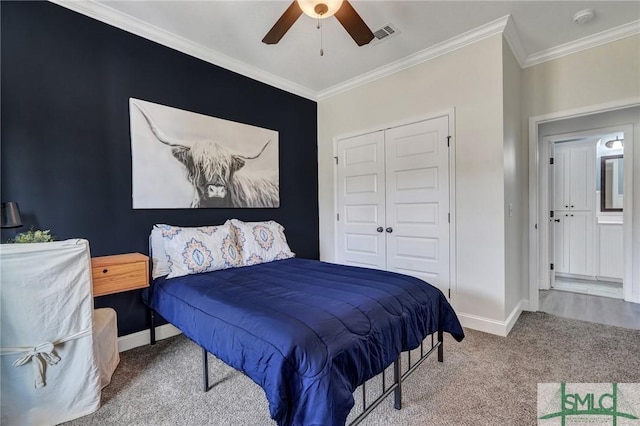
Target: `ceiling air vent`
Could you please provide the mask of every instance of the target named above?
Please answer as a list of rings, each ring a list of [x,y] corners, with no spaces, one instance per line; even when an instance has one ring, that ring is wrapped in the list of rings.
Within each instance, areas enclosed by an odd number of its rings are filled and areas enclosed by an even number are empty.
[[[381,28],[373,32],[375,37],[374,44],[376,44],[388,39],[399,34],[401,32],[391,24],[386,24]]]

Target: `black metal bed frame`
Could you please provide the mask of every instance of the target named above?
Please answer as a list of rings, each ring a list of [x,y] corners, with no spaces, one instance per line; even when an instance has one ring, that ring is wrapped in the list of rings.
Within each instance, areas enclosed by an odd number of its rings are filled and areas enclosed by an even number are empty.
[[[366,384],[370,381],[366,381],[360,386],[362,394],[362,411],[348,426],[354,426],[358,424],[392,393],[394,394],[394,408],[398,410],[402,409],[402,382],[412,373],[437,349],[437,354],[438,362],[443,362],[444,358],[443,337],[443,330],[439,324],[437,332],[431,334],[421,341],[419,348],[420,352],[419,358],[412,363],[411,351],[402,352],[393,364],[393,383],[387,387],[385,374],[386,368],[381,374],[381,381],[382,391],[380,395],[372,401],[367,404],[366,389]],[[208,351],[202,346],[202,367],[203,391],[207,392],[209,388],[208,359]],[[150,326],[150,345],[156,344],[155,327],[155,311],[150,307],[148,307]],[[402,354],[407,353],[407,370],[402,374]],[[425,352],[424,342],[430,339],[431,346],[425,349],[429,349]],[[149,300],[151,300],[153,288],[152,284],[149,289]],[[151,244],[149,244],[149,252],[151,257]],[[152,262],[150,262],[150,270],[152,267]],[[433,338],[437,334],[437,340]]]
[[[380,395],[372,401],[367,404],[366,385],[369,381],[364,382],[360,387],[362,394],[362,411],[349,425],[354,426],[358,424],[392,393],[394,394],[394,408],[398,410],[402,409],[402,382],[412,373],[437,349],[438,357],[438,362],[443,362],[444,358],[443,337],[443,332],[440,327],[437,332],[432,334],[422,341],[419,346],[420,354],[419,358],[412,363],[411,351],[402,352],[393,364],[393,383],[387,387],[385,372],[380,373],[382,390]],[[203,390],[206,393],[209,389],[208,356],[208,351],[203,347],[201,347],[202,355],[202,368]],[[155,344],[155,311],[149,308],[151,326],[150,331],[151,345]],[[407,371],[402,374],[402,354],[407,353],[408,363]],[[424,342],[430,338],[432,346],[425,348]],[[437,334],[437,341],[433,336]]]
[[[382,384],[382,393],[375,399],[368,404],[366,400],[366,385],[368,381],[363,383],[360,387],[362,392],[362,411],[349,425],[354,426],[360,423],[369,414],[388,396],[393,392],[394,394],[394,408],[398,410],[402,409],[402,382],[412,373],[437,349],[438,353],[438,361],[442,363],[444,359],[443,342],[443,330],[439,327],[437,333],[430,334],[431,346],[425,353],[424,342],[429,339],[429,336],[420,343],[420,356],[413,364],[411,357],[412,351],[406,351],[408,360],[407,372],[402,373],[402,352],[398,357],[393,366],[394,383],[387,387],[386,385],[385,372],[381,372]],[[437,341],[434,340],[434,334],[437,334]]]

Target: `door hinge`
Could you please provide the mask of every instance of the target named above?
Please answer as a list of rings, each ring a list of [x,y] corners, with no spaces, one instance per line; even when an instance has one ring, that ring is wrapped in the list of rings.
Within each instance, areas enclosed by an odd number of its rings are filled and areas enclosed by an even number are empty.
[[[552,157],[551,156],[549,164],[552,165],[554,164],[554,158]]]
[[[450,300],[451,296],[451,290],[449,287],[448,292],[448,297]]]
[[[554,270],[554,265],[552,262],[550,265],[550,270]]]
[[[339,221],[339,213],[336,214],[337,217],[337,221]]]
[[[448,148],[450,146],[450,142],[451,136],[447,136],[447,144]]]
[[[337,164],[338,166],[339,161],[338,156],[334,156],[336,166]]]
[[[553,218],[554,216],[554,211],[550,211],[550,218]]]
[[[450,223],[450,213],[448,213],[448,223]]]

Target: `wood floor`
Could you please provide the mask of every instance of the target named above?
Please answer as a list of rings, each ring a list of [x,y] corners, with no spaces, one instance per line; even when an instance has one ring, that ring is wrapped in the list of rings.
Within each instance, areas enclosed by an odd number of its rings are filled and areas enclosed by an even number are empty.
[[[540,290],[539,295],[539,310],[548,313],[562,317],[640,330],[640,304],[636,304],[617,299],[586,294],[582,294],[557,290]]]
[[[623,286],[621,282],[617,283],[613,282],[589,280],[585,280],[570,278],[556,276],[555,284],[551,289],[602,296],[611,298],[624,299],[623,294]]]

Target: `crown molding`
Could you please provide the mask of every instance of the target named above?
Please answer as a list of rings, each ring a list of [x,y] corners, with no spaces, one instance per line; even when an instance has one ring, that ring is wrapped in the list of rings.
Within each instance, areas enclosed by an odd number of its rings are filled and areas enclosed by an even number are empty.
[[[318,101],[323,100],[341,93],[374,81],[386,77],[403,70],[446,54],[497,34],[502,34],[510,18],[510,14],[489,23],[418,52],[409,56],[373,70],[324,90],[319,91],[317,95]]]
[[[517,62],[521,68],[523,68],[527,57],[526,52],[522,44],[516,27],[513,18],[509,15],[503,34],[503,35],[515,57]]]
[[[628,37],[640,34],[640,20],[636,20],[624,25],[589,36],[545,50],[529,55],[526,59],[523,68],[528,67],[576,53],[585,50]]]
[[[269,85],[311,100],[317,100],[315,91],[274,75],[225,55],[167,31],[125,14],[93,0],[74,1],[70,0],[49,0],[50,2],[136,35],[202,60]]]

